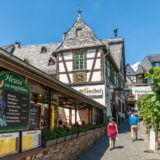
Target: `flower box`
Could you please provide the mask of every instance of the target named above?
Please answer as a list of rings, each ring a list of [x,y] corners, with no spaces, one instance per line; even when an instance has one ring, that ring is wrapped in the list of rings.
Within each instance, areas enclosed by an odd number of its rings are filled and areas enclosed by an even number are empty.
[[[43,140],[42,142],[42,146],[47,147],[55,145],[57,143],[57,139],[52,139],[54,140]]]
[[[65,141],[71,140],[72,139],[72,135],[69,135],[65,137]]]
[[[64,142],[65,138],[66,137],[61,137],[57,139],[57,144],[60,143]]]
[[[86,132],[81,132],[77,135],[80,136],[82,136],[86,135]]]

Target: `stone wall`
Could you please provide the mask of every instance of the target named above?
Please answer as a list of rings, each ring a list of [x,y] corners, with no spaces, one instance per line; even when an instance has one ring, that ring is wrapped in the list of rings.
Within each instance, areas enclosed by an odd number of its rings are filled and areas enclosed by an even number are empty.
[[[97,140],[104,135],[104,128],[98,128],[100,129],[93,130],[92,133],[86,134],[77,138],[73,139],[69,141],[64,142],[57,145],[52,146],[47,148],[40,148],[35,150],[20,154],[15,157],[8,158],[7,160],[45,160],[76,160],[80,154],[88,148]]]

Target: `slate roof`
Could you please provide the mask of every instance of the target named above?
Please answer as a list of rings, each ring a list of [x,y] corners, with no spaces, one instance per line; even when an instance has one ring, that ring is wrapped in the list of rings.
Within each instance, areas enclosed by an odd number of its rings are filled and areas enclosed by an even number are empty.
[[[55,52],[58,52],[66,50],[81,48],[97,46],[104,46],[104,45],[96,36],[94,32],[85,22],[80,15],[79,15],[76,21],[73,26],[65,35],[64,40],[61,45],[57,48]],[[81,32],[80,36],[77,35],[77,31],[80,30],[81,30]]]
[[[1,48],[5,49],[8,53],[13,54],[13,53],[15,49],[15,45],[9,45],[1,47]]]
[[[119,70],[120,70],[121,66],[121,64],[123,57],[123,38],[121,37],[113,37],[115,38],[105,39],[107,40],[102,40],[102,41],[106,46],[106,47],[110,49],[110,53],[116,64]]]
[[[152,63],[155,62],[160,62],[160,54],[156,54],[154,55],[150,55],[145,57],[138,66],[138,68],[136,72],[136,75],[141,74],[148,72],[151,67],[152,69]]]
[[[52,58],[56,63],[56,58],[52,56],[53,51],[61,44],[40,44],[38,45],[32,45],[20,46],[16,46],[14,51],[13,54],[26,62],[31,64],[35,67],[43,71],[48,74],[55,74],[56,70],[56,65],[48,65],[50,58]],[[45,46],[46,51],[45,53],[41,53],[42,46],[44,48]]]
[[[148,58],[151,63],[156,62],[160,62],[160,54],[156,54],[154,55],[149,55]]]
[[[126,66],[126,75],[129,76],[135,76],[135,72],[132,67],[128,64]]]
[[[26,62],[31,64],[35,67],[38,68],[48,74],[55,74],[56,72],[56,65],[48,65],[49,59],[52,58],[56,61],[56,58],[52,57],[57,55],[56,54],[56,53],[67,50],[78,49],[83,48],[96,47],[100,46],[105,47],[110,49],[110,54],[116,65],[119,70],[121,66],[121,62],[123,58],[123,38],[121,37],[116,37],[104,40],[101,40],[97,38],[94,32],[85,22],[80,15],[79,15],[73,26],[66,34],[66,35],[63,42],[62,43],[52,44],[48,44],[28,45],[21,45],[17,43],[19,45],[11,45],[9,46],[13,49],[12,52],[14,55],[20,58]],[[77,37],[77,29],[82,29],[81,35]],[[41,53],[42,46],[43,47],[47,48],[47,52],[43,53]]]

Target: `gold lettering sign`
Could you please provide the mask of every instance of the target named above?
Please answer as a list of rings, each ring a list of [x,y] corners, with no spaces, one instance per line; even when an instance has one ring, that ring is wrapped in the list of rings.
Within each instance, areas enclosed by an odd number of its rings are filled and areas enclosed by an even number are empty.
[[[95,98],[93,97],[98,98],[102,98],[103,94],[103,89],[101,88],[97,89],[95,88],[91,88],[91,89],[87,87],[86,87],[82,89],[79,89],[79,93],[80,92],[90,97],[91,97]]]

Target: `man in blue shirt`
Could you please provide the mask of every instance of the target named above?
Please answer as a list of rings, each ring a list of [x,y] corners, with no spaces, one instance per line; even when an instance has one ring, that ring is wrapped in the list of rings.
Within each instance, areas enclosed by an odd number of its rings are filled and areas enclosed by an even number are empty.
[[[138,116],[134,115],[136,114],[134,112],[129,119],[129,122],[131,126],[131,138],[132,142],[136,140],[137,138],[138,126],[139,120]]]

